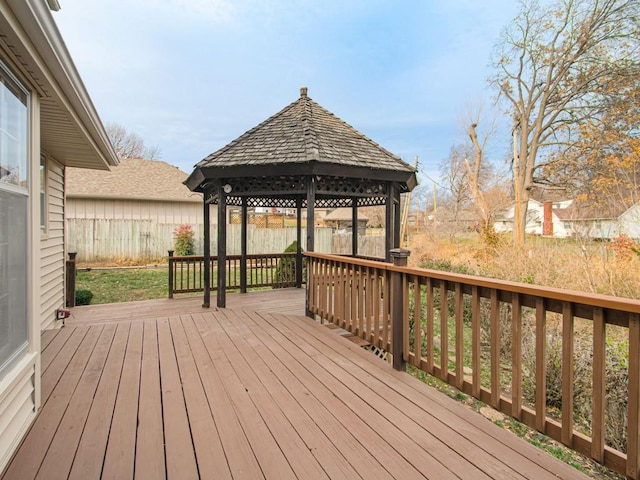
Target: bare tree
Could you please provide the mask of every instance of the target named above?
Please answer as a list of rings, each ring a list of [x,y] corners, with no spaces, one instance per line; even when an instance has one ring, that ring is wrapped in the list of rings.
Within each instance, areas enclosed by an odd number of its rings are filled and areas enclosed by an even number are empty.
[[[126,128],[119,124],[110,122],[105,125],[106,132],[116,152],[120,158],[142,158],[150,160],[155,160],[160,158],[160,151],[158,146],[153,146],[149,147],[145,146],[143,139],[138,135],[132,132],[128,132]]]
[[[466,167],[465,161],[472,152],[468,145],[460,144],[461,145],[452,146],[448,157],[444,158],[440,165],[440,178],[451,194],[451,200],[453,204],[453,220],[457,224],[459,217],[459,213],[464,206],[471,201],[472,197],[468,179],[469,173]]]
[[[544,153],[566,147],[576,126],[598,114],[606,103],[604,84],[611,78],[632,75],[638,68],[637,38],[640,3],[636,0],[558,0],[551,8],[542,8],[536,0],[522,0],[520,13],[503,33],[494,62],[497,72],[491,81],[508,101],[513,119],[514,147],[513,173],[517,216],[514,237],[518,244],[524,243],[527,208],[531,188],[545,183],[540,173],[552,158],[562,158],[557,156],[545,158]]]

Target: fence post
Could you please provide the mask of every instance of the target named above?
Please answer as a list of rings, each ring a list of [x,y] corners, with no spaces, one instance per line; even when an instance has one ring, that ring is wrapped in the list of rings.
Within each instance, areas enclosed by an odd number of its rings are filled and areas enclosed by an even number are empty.
[[[66,283],[66,306],[71,308],[76,306],[75,300],[76,280],[76,258],[77,252],[68,252],[69,258],[65,263],[66,273],[65,271]]]
[[[406,367],[406,363],[404,360],[403,346],[404,342],[404,320],[403,316],[404,308],[404,303],[410,300],[405,298],[402,286],[403,274],[398,272],[392,271],[391,276],[392,306],[391,316],[392,328],[392,349],[393,369],[404,371]],[[409,250],[397,248],[389,251],[390,256],[394,266],[398,266],[403,267],[407,266],[407,260],[410,254]]]
[[[173,298],[173,289],[174,279],[173,264],[173,260],[174,250],[168,250],[168,298],[171,299]]]

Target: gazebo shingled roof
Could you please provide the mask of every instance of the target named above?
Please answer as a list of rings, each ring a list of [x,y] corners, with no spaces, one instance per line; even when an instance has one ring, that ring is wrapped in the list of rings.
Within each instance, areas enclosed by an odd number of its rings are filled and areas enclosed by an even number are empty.
[[[307,96],[307,90],[303,86],[299,99],[196,164],[194,171],[185,182],[192,191],[203,191],[210,180],[218,178],[279,176],[286,175],[334,175],[339,177],[364,178],[398,182],[401,191],[410,191],[417,183],[414,168],[392,153],[382,147],[324,108]]]
[[[361,206],[386,205],[386,251],[399,246],[399,194],[413,190],[417,183],[416,173],[414,168],[355,129],[308,97],[306,87],[301,87],[299,99],[196,164],[193,173],[184,181],[191,191],[203,192],[205,207],[205,257],[209,258],[209,205],[218,203],[218,307],[224,307],[226,283],[224,265],[226,258],[226,205],[234,205],[243,207],[243,259],[246,255],[246,208],[259,206],[296,208],[298,212],[298,278],[296,283],[300,286],[302,269],[301,242],[301,210],[306,207],[308,218],[314,218],[314,207],[351,207],[353,224],[357,224],[357,208]],[[314,251],[314,221],[307,222],[307,250]],[[209,303],[208,273],[205,273],[205,306]],[[352,240],[352,254],[357,255],[357,234]]]

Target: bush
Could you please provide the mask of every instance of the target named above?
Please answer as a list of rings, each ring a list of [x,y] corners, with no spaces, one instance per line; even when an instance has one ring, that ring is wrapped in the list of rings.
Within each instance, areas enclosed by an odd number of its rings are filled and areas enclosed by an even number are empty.
[[[75,293],[75,302],[76,306],[87,305],[89,305],[93,297],[93,293],[89,290],[77,290]]]
[[[296,275],[296,258],[281,258],[277,266],[274,277],[274,284],[273,288],[281,288],[295,285]],[[284,253],[293,253],[297,252],[298,246],[297,241],[293,241],[284,251]]]
[[[173,231],[175,244],[174,245],[175,255],[180,256],[185,256],[194,255],[195,251],[194,242],[194,233],[190,224],[181,224]]]

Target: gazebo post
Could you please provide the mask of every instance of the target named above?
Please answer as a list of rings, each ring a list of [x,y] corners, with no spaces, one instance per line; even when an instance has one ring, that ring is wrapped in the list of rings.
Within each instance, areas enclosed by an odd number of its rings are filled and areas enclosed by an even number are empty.
[[[394,228],[393,224],[394,220],[393,210],[394,204],[394,184],[390,181],[387,185],[387,192],[385,204],[385,258],[386,262],[391,262],[390,250],[394,249],[394,236],[393,234]]]
[[[208,191],[205,190],[203,194],[203,212],[204,234],[203,246],[204,266],[204,293],[202,306],[209,309],[210,305],[211,275],[211,266],[210,243],[210,205],[207,200],[208,195]]]
[[[394,214],[393,227],[393,249],[400,248],[401,238],[400,240],[401,222],[401,216],[400,193],[397,187],[393,187],[393,210]]]
[[[307,241],[306,248],[308,252],[314,252],[315,220],[314,222],[315,213],[314,206],[315,208],[316,185],[315,175],[311,175],[307,185]]]
[[[217,306],[220,308],[226,308],[226,230],[226,194],[221,181],[218,187],[218,227],[217,266]]]
[[[302,197],[296,197],[296,210],[297,224],[296,233],[297,237],[296,264],[296,288],[301,288],[302,284],[303,263],[302,256],[302,227],[301,223],[302,217]]]
[[[358,205],[357,198],[353,198],[352,201],[352,256],[355,257],[358,255]]]
[[[247,212],[247,197],[242,196],[241,215],[242,219],[241,230],[241,250],[240,269],[241,267],[240,276],[240,293],[247,293],[247,225],[248,221]]]

